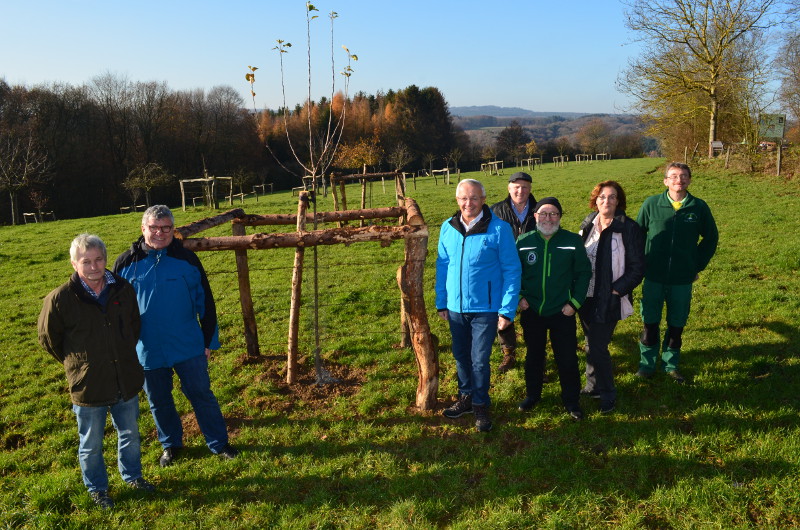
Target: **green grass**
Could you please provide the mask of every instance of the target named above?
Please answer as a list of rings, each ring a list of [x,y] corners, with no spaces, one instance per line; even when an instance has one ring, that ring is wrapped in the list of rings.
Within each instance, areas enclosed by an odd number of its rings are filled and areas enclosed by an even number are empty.
[[[708,165],[696,168],[691,190],[710,204],[720,228],[720,249],[695,286],[692,314],[684,338],[682,369],[693,382],[683,388],[659,376],[650,381],[636,380],[638,316],[620,323],[612,345],[619,395],[616,414],[601,417],[594,401],[585,400],[586,421],[575,425],[562,411],[557,383],[546,384],[543,402],[528,416],[515,411],[525,389],[521,369],[492,379],[496,429],[486,435],[475,433],[471,419],[448,421],[439,414],[414,411],[416,369],[412,351],[393,347],[399,340],[395,273],[403,258],[402,242],[384,248],[372,243],[318,248],[321,350],[326,367],[343,382],[322,388],[313,384],[312,251],[307,249],[301,334],[302,381],[288,388],[282,381],[293,250],[266,250],[249,253],[262,359],[246,360],[233,254],[225,252],[201,254],[217,298],[223,348],[211,359],[212,382],[242,457],[226,463],[210,456],[192,422],[187,420],[187,456],[169,469],[158,468],[159,444],[143,397],[141,421],[144,475],[160,487],[157,496],[126,490],[115,470],[115,436],[109,424],[105,451],[117,510],[107,513],[93,508],[82,485],[76,457],[77,438],[62,368],[38,347],[34,328],[43,296],[69,276],[68,245],[75,234],[88,230],[104,237],[112,259],[136,238],[141,213],[0,228],[0,473],[0,528],[119,526],[138,528],[228,527],[345,528],[599,528],[727,528],[800,526],[800,433],[798,415],[800,296],[800,255],[796,235],[800,230],[800,186],[796,181],[729,173]],[[624,185],[632,217],[645,197],[663,189],[657,160],[639,158],[533,171],[535,196],[557,195],[565,207],[564,226],[575,231],[587,210],[588,194],[595,183],[612,177]],[[440,401],[445,402],[457,391],[446,325],[434,316],[433,289],[435,251],[440,223],[455,211],[454,188],[422,178],[408,191],[419,203],[431,231],[425,281],[430,326],[441,341]],[[295,213],[296,198],[279,193],[245,203],[247,213]],[[506,178],[470,174],[486,183],[491,203],[505,197]],[[368,207],[393,206],[393,196],[374,183]],[[175,210],[179,225],[211,215],[207,209]],[[178,394],[178,409],[191,421],[190,405]],[[360,197],[357,186],[347,186],[351,208]],[[319,198],[319,210],[332,210],[332,198]],[[230,227],[218,227],[207,234],[230,235]]]

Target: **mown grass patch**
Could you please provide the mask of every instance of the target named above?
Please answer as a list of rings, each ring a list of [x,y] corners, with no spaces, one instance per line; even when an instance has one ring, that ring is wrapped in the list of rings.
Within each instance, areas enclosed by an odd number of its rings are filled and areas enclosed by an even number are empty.
[[[200,254],[217,299],[223,347],[211,361],[212,383],[242,457],[229,463],[209,456],[185,398],[175,395],[186,426],[187,457],[166,470],[158,467],[159,446],[145,400],[141,399],[144,472],[161,490],[153,497],[125,489],[116,473],[113,429],[109,428],[105,452],[117,509],[109,514],[95,509],[86,495],[77,465],[77,438],[62,369],[37,346],[34,328],[43,296],[69,276],[68,244],[76,234],[86,230],[103,236],[113,259],[136,238],[141,214],[128,214],[0,228],[0,449],[0,526],[12,528],[98,527],[475,528],[567,527],[574,528],[792,527],[800,525],[800,433],[798,417],[800,298],[800,253],[794,236],[800,228],[800,186],[795,181],[735,174],[704,165],[696,170],[690,190],[710,204],[721,231],[719,252],[697,282],[681,365],[692,383],[681,388],[659,374],[648,382],[635,378],[640,322],[636,315],[619,324],[612,346],[620,398],[614,415],[600,416],[596,401],[584,400],[587,420],[576,425],[563,414],[557,382],[546,384],[542,404],[525,416],[515,410],[525,388],[520,368],[492,379],[496,429],[484,436],[475,432],[470,418],[450,422],[438,412],[415,412],[416,367],[412,351],[399,348],[399,302],[395,274],[402,261],[402,244],[319,248],[317,256],[321,361],[339,383],[322,387],[315,385],[311,304],[313,252],[307,249],[301,327],[301,378],[294,386],[283,381],[293,250],[250,251],[251,278],[262,356],[251,360],[245,354],[234,258],[224,251]],[[612,177],[624,185],[632,217],[645,197],[662,190],[661,160],[638,159],[544,168],[533,172],[535,196],[558,196],[565,208],[564,227],[575,231],[587,210],[588,194],[595,183]],[[440,340],[440,402],[445,403],[457,392],[447,324],[435,317],[433,301],[434,260],[440,223],[455,211],[454,187],[420,178],[408,191],[419,203],[431,232],[425,275],[426,303],[432,330]],[[246,213],[293,213],[297,198],[278,192],[244,204]],[[464,175],[484,181],[491,204],[504,198],[509,169],[504,176]],[[367,207],[393,206],[395,198],[375,183]],[[209,216],[210,210],[175,208],[178,225]],[[333,209],[331,196],[317,200],[319,211]],[[351,207],[360,195],[357,185],[349,185]],[[230,227],[217,227],[207,235],[230,235]]]

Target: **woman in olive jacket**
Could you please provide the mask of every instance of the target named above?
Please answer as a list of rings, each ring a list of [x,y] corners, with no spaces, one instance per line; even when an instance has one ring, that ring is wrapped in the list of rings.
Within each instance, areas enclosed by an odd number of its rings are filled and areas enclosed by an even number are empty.
[[[587,216],[582,223],[579,231],[593,268],[593,272],[586,301],[579,311],[580,321],[585,334],[588,347],[586,367],[586,384],[580,393],[601,399],[600,410],[605,414],[612,412],[616,402],[616,391],[613,374],[613,365],[608,347],[618,321],[632,314],[632,292],[642,281],[645,267],[644,248],[644,233],[634,220],[625,215],[626,197],[623,189],[617,182],[609,180],[597,184],[592,191],[589,205],[594,211]]]

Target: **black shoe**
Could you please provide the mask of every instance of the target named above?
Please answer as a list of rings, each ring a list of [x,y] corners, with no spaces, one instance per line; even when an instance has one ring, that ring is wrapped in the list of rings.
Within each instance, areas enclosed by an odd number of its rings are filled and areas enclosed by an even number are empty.
[[[574,409],[568,410],[568,412],[571,418],[575,421],[579,421],[583,420],[584,416],[583,412],[580,408],[576,408]]]
[[[472,399],[470,395],[462,395],[455,403],[443,411],[444,416],[451,419],[459,418],[465,414],[473,413]]]
[[[161,467],[167,467],[173,464],[173,463],[178,457],[183,448],[184,447],[180,447],[175,446],[171,447],[168,447],[164,449],[160,458],[159,463]]]
[[[685,383],[685,379],[677,370],[673,370],[673,371],[668,372],[668,374],[675,382],[679,384],[683,384]]]
[[[236,448],[229,444],[227,444],[216,454],[223,458],[223,459],[232,460],[239,456],[239,452]]]
[[[636,373],[636,377],[643,379],[649,379],[653,377],[653,372],[649,372],[645,370],[640,368]]]
[[[522,401],[518,404],[518,410],[522,412],[526,412],[531,410],[541,399],[529,396]]]
[[[580,391],[581,395],[590,397],[594,399],[600,399],[600,395],[598,391],[594,390],[590,390],[584,387]]]
[[[602,401],[601,402],[600,409],[600,413],[606,415],[604,414],[609,414],[614,411],[615,407],[615,400],[605,401],[606,400]]]
[[[491,430],[493,426],[489,412],[488,406],[482,405],[477,405],[473,406],[476,419],[475,426],[479,432],[487,432]]]
[[[131,481],[127,481],[127,484],[134,489],[150,492],[156,491],[156,487],[141,477]]]
[[[114,508],[114,502],[108,495],[107,491],[93,491],[89,493],[93,502],[98,506],[104,509],[110,509]]]

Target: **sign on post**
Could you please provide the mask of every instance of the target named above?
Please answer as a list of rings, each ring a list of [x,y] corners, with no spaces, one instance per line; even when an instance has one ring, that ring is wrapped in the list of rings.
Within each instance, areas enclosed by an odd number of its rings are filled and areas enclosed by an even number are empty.
[[[783,138],[785,129],[786,118],[785,114],[761,114],[759,122],[759,138],[781,139]]]

